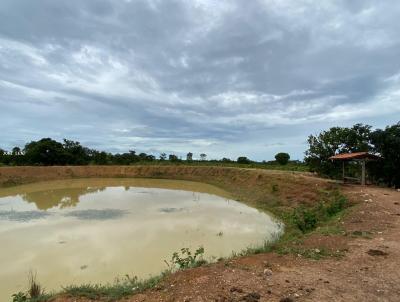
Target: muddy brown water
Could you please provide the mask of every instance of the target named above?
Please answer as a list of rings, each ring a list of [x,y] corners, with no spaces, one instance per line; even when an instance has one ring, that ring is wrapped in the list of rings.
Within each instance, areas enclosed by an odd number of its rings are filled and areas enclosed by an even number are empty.
[[[251,246],[262,244],[282,232],[282,225],[268,215],[248,206],[233,200],[227,192],[208,184],[184,181],[145,179],[114,179],[79,179],[45,182],[0,189],[0,301],[9,301],[12,293],[26,290],[29,272],[36,273],[39,282],[43,284],[47,291],[60,290],[62,286],[73,284],[94,283],[111,283],[127,274],[141,278],[145,278],[159,273],[167,268],[165,261],[170,261],[172,253],[188,246],[192,251],[201,246],[205,249],[205,258],[209,260],[225,257]]]

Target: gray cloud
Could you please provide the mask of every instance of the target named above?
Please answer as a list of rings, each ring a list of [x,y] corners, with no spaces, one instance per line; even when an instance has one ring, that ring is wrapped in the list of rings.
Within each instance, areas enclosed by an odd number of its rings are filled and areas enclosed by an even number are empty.
[[[89,146],[116,152],[132,149],[148,152],[207,153],[212,157],[247,155],[255,159],[271,159],[276,151],[289,151],[293,158],[302,158],[307,135],[334,125],[348,125],[358,122],[370,123],[377,127],[396,122],[400,113],[400,63],[398,59],[400,46],[400,4],[396,1],[326,1],[318,3],[308,0],[290,1],[286,0],[226,1],[97,0],[93,1],[3,0],[0,5],[0,143],[4,149],[30,140],[48,136],[58,139],[65,137],[78,140]]]

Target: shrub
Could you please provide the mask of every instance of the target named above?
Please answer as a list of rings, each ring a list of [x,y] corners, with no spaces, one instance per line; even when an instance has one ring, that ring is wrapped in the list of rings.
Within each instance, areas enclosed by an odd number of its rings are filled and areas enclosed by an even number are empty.
[[[275,157],[276,161],[280,164],[282,165],[286,165],[288,162],[290,158],[290,154],[281,152],[275,155]]]
[[[295,225],[304,233],[308,232],[316,227],[318,221],[317,216],[314,210],[315,209],[306,209],[303,207],[299,207],[294,210],[292,218]]]
[[[237,158],[237,163],[242,164],[250,164],[251,162],[247,157],[243,156]]]
[[[332,216],[338,213],[344,209],[347,205],[347,200],[344,196],[337,194],[336,194],[333,201],[328,204],[325,210],[328,215],[328,216]]]
[[[181,248],[180,253],[176,252],[173,253],[172,260],[171,262],[175,265],[180,269],[184,269],[186,268],[199,266],[205,263],[205,260],[201,259],[204,253],[204,247],[200,247],[194,252],[193,256],[189,248]]]

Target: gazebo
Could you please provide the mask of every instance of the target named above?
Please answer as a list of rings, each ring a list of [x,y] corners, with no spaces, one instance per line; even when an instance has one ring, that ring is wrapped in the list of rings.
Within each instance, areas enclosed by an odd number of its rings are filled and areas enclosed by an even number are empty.
[[[345,162],[354,161],[361,162],[362,171],[361,174],[361,179],[360,181],[363,186],[366,184],[366,162],[368,161],[372,161],[380,159],[380,157],[376,155],[372,154],[368,152],[356,152],[352,153],[346,153],[338,154],[329,158],[330,160],[335,161],[341,161],[342,163],[342,174],[343,180],[344,182],[346,178],[345,175]]]

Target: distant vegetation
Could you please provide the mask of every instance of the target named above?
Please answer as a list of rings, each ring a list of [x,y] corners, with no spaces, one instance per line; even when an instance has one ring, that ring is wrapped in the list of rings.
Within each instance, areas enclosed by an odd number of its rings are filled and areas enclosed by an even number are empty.
[[[289,155],[286,153],[278,153],[287,155],[286,165],[283,169],[281,162],[273,161],[256,162],[251,160],[245,156],[241,156],[234,160],[225,157],[220,160],[207,160],[207,154],[203,153],[199,154],[199,160],[194,159],[194,153],[188,152],[185,159],[180,158],[175,154],[170,154],[162,153],[157,157],[151,154],[141,153],[131,150],[126,153],[120,153],[114,154],[85,147],[78,142],[64,139],[62,143],[47,137],[43,139],[27,143],[23,149],[15,146],[10,152],[0,149],[0,164],[13,166],[24,165],[123,165],[146,164],[177,164],[229,166],[244,166],[252,168],[265,168],[303,171],[307,171],[307,166],[303,163],[299,161],[289,161]]]
[[[329,160],[331,156],[342,153],[366,151],[380,155],[382,159],[376,162],[368,162],[367,167],[370,177],[374,182],[396,187],[400,187],[400,122],[383,129],[372,130],[370,125],[357,124],[351,127],[333,127],[316,135],[309,135],[308,140],[309,149],[304,153],[306,154],[304,162],[290,160],[289,153],[281,152],[275,155],[275,161],[266,161],[260,162],[254,161],[245,156],[241,156],[234,160],[225,157],[219,160],[207,160],[207,154],[203,153],[199,154],[199,159],[195,160],[193,152],[188,152],[184,159],[175,154],[160,153],[157,157],[153,154],[139,153],[133,150],[123,153],[114,154],[85,147],[78,142],[65,139],[61,143],[50,138],[45,138],[27,143],[23,149],[15,147],[10,151],[0,150],[0,165],[8,165],[12,166],[21,165],[133,165],[137,164],[144,165],[149,164],[172,165],[197,165],[276,169],[294,171],[312,171],[324,176],[335,178],[341,177],[341,163],[333,162]],[[353,169],[355,174],[359,173],[359,167],[349,165],[349,169]]]

